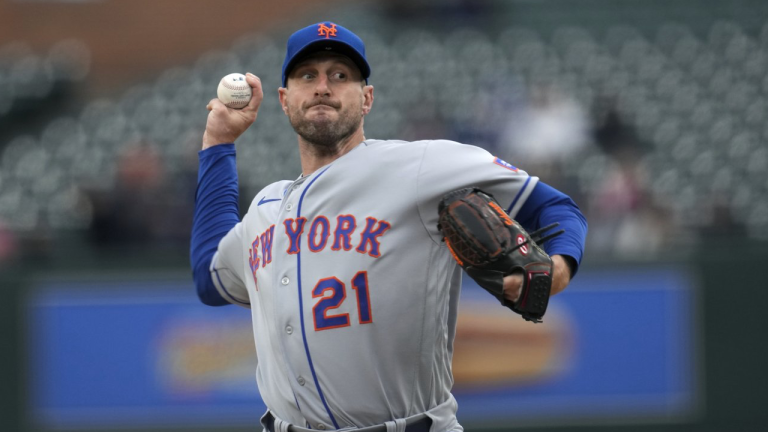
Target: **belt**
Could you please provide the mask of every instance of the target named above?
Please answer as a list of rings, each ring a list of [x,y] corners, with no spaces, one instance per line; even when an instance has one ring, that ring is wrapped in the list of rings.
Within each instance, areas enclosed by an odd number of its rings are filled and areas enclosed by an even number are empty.
[[[409,417],[406,421],[405,432],[429,432],[431,427],[432,421],[426,414],[422,414],[413,417]],[[387,432],[387,427],[384,423],[378,425],[349,430],[351,432]],[[262,418],[262,423],[268,432],[275,432],[274,425],[274,416],[269,412]],[[292,425],[288,425],[288,432],[317,432],[317,429],[309,429]]]

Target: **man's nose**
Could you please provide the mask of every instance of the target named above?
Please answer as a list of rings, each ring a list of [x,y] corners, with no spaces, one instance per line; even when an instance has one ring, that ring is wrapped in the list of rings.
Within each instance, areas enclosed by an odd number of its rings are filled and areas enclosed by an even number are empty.
[[[328,85],[328,77],[324,75],[320,75],[316,81],[316,85],[315,92],[316,96],[325,96],[330,95],[330,89]]]

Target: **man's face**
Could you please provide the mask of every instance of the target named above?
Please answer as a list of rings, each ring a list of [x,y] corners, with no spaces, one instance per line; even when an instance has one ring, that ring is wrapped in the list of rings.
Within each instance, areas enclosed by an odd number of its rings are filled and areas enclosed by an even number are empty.
[[[359,70],[349,58],[337,54],[317,53],[297,63],[288,76],[286,88],[280,88],[280,97],[281,105],[296,133],[306,140],[320,148],[334,150],[341,141],[354,133],[362,126],[363,118],[370,110],[373,98],[373,87],[365,85]]]

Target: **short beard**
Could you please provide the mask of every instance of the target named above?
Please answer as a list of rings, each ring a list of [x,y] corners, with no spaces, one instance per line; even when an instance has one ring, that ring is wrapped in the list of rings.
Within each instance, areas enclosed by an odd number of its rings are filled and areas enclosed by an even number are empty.
[[[345,111],[339,112],[339,120],[334,123],[330,119],[316,120],[308,120],[300,115],[298,111],[293,111],[289,117],[290,122],[295,132],[311,145],[318,156],[325,157],[336,155],[344,142],[359,128],[362,122],[362,114],[355,115],[353,111]]]

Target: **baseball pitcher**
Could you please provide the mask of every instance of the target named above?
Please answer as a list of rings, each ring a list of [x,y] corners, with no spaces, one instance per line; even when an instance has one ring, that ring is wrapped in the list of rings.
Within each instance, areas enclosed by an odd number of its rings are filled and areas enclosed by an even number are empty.
[[[250,309],[258,355],[257,384],[268,409],[260,421],[266,431],[335,430],[433,432],[463,431],[456,417],[458,406],[452,394],[451,362],[462,274],[464,270],[503,305],[534,323],[542,319],[550,295],[562,291],[576,272],[582,257],[587,226],[584,217],[570,198],[529,174],[475,146],[443,140],[411,142],[365,138],[363,121],[374,105],[374,89],[363,41],[343,26],[326,21],[296,31],[289,39],[277,97],[297,137],[302,171],[262,189],[253,199],[245,217],[239,218],[235,141],[257,118],[263,94],[260,78],[246,74],[253,96],[243,109],[228,108],[217,99],[211,100],[200,160],[190,258],[198,294],[205,305],[235,304]],[[250,170],[274,161],[256,161]]]

